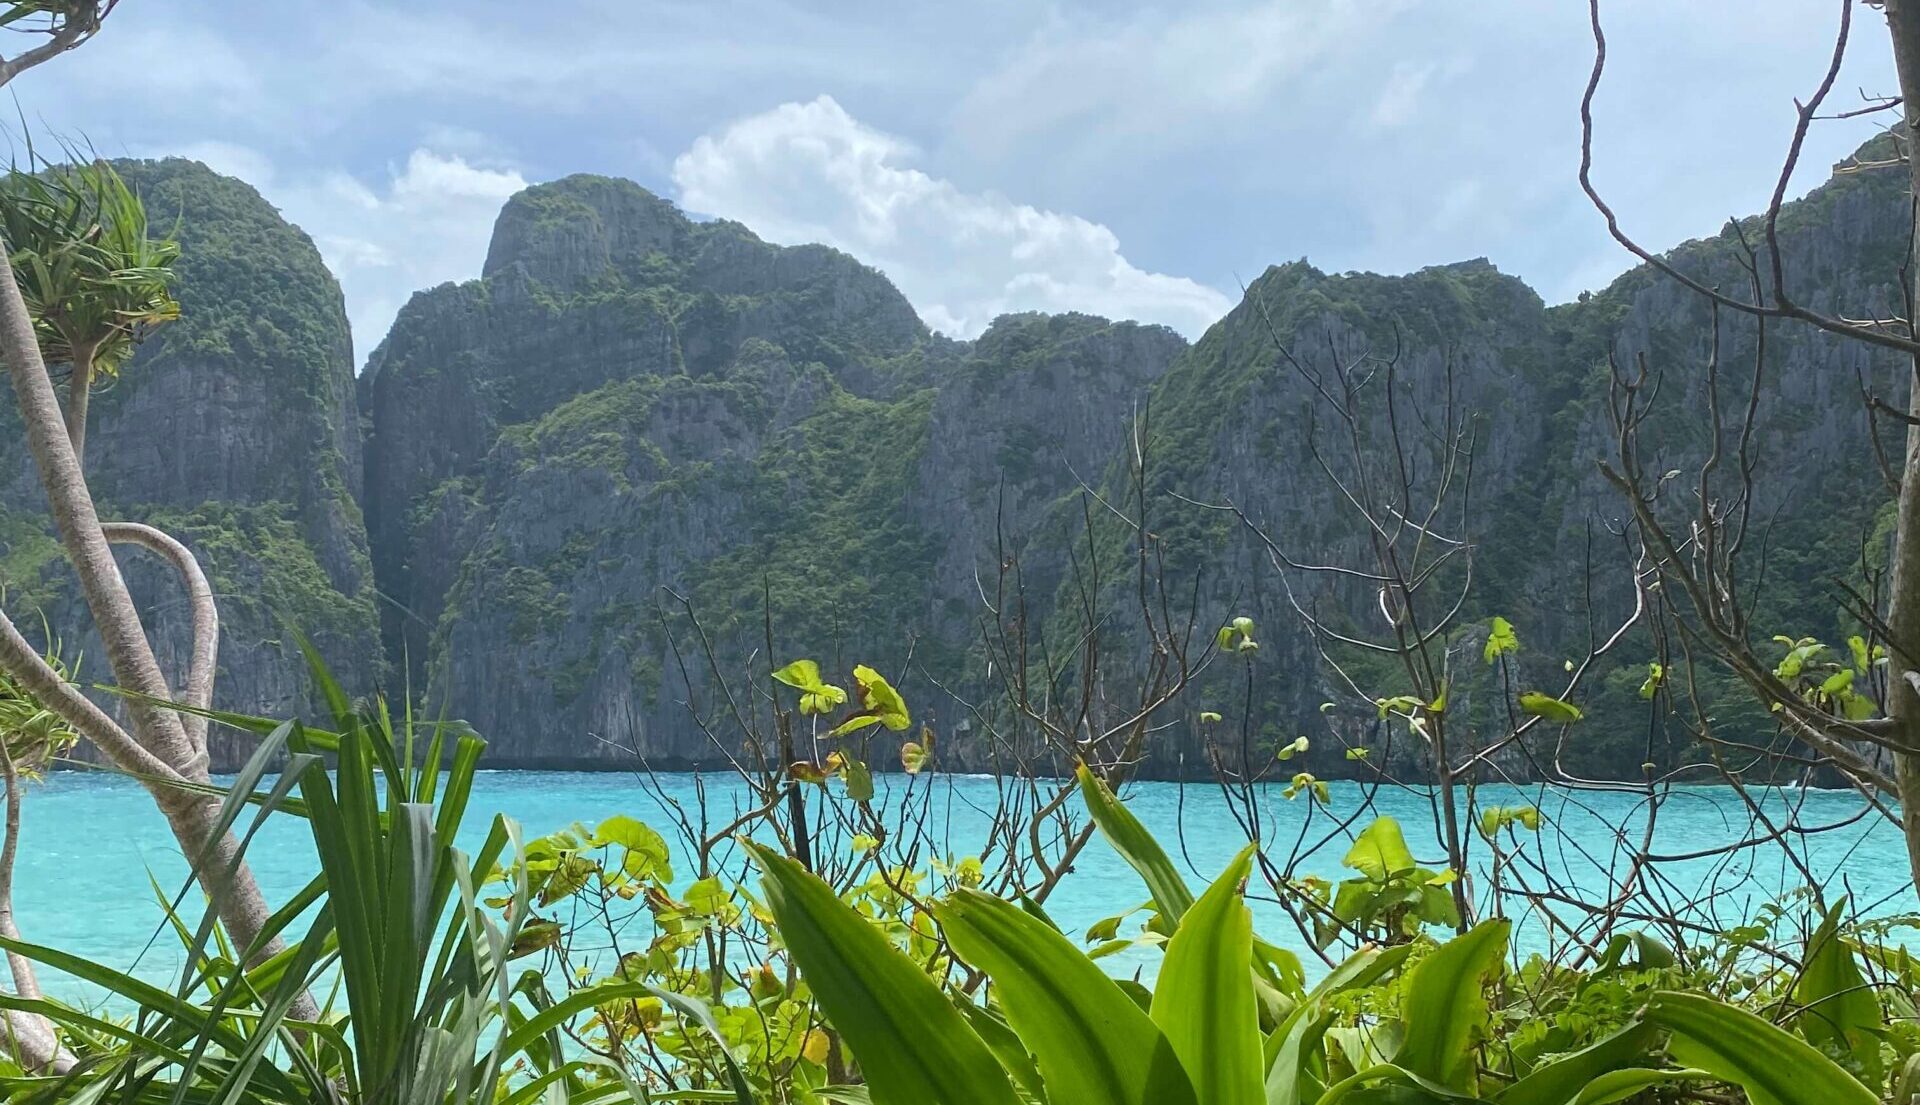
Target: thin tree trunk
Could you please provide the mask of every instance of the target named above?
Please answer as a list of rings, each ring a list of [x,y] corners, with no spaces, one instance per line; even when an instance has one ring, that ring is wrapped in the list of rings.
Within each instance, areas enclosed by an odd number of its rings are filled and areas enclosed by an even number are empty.
[[[19,767],[0,733],[0,771],[4,771],[4,779],[6,807],[4,837],[0,839],[0,935],[18,941],[21,935],[14,918],[13,886],[22,816],[22,792]],[[22,955],[9,951],[8,958],[16,993],[23,998],[38,999],[42,995],[32,963]]]
[[[75,348],[73,352],[69,392],[64,412],[64,425],[78,465],[84,470],[87,426],[91,387],[94,371],[94,354],[92,348]]]
[[[76,1059],[59,1045],[51,1024],[39,1014],[7,1009],[0,1030],[9,1054],[18,1058],[25,1070],[64,1074],[71,1070]],[[17,941],[23,939],[14,919],[12,892],[22,814],[23,793],[19,767],[4,739],[0,739],[0,771],[4,772],[6,810],[4,836],[0,841],[0,934]],[[9,950],[8,959],[17,996],[37,1000],[43,997],[31,960]]]
[[[134,693],[126,704],[137,743],[188,780],[206,781],[207,769],[177,712],[157,704],[173,698],[101,525],[35,337],[33,325],[10,266],[0,264],[0,356],[9,368],[25,431],[59,533],[105,647],[108,664],[119,686]],[[170,788],[162,782],[148,786],[233,939],[244,947],[260,936],[271,912],[249,868],[239,860],[239,844],[230,832],[218,832],[220,799]],[[316,1008],[304,997],[294,1016],[311,1016]],[[278,940],[271,942],[269,952],[279,949]]]
[[[1888,620],[1892,671],[1888,714],[1897,721],[1901,745],[1920,748],[1920,697],[1901,675],[1920,666],[1920,425],[1909,425],[1900,488]],[[1913,148],[1920,121],[1920,0],[1887,0],[1885,6],[1908,131],[1908,165],[1913,196],[1920,200],[1920,151]],[[1920,885],[1920,757],[1896,752],[1896,775],[1911,873]],[[1916,363],[1909,379],[1908,411],[1920,416],[1920,363]],[[1914,239],[1915,259],[1920,261],[1920,237]],[[1907,304],[1908,318],[1914,317],[1914,304]]]

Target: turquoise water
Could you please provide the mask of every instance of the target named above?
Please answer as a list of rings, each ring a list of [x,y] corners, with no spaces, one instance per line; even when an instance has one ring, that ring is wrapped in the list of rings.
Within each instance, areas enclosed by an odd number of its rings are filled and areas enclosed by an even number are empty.
[[[28,793],[16,891],[17,916],[24,936],[162,982],[180,966],[177,944],[162,922],[148,873],[171,894],[180,888],[187,868],[161,818],[138,785],[108,774],[60,773]],[[1797,811],[1799,825],[1841,827],[1792,837],[1796,854],[1817,881],[1881,914],[1918,908],[1898,833],[1875,814],[1861,815],[1863,801],[1851,792],[1794,791],[1765,794],[1761,806],[1776,822]],[[660,795],[692,807],[697,792],[694,775],[659,776],[657,790],[634,776],[614,773],[484,772],[479,777],[466,830],[476,845],[493,811],[516,818],[530,837],[622,812],[649,822],[674,839]],[[1610,871],[1623,869],[1621,834],[1637,846],[1645,824],[1645,803],[1637,794],[1486,787],[1478,792],[1481,805],[1538,804],[1551,823],[1527,849],[1534,863],[1592,895],[1606,893]],[[1714,924],[1730,926],[1808,881],[1779,847],[1762,847],[1716,857],[1660,864],[1654,886],[1670,903],[1692,902]],[[1421,861],[1442,866],[1431,804],[1423,793],[1382,789],[1371,796],[1357,784],[1334,783],[1325,809],[1283,798],[1277,785],[1261,793],[1258,804],[1270,853],[1282,859],[1297,838],[1313,842],[1336,831],[1335,819],[1358,815],[1356,829],[1378,812],[1398,817]],[[1130,808],[1157,834],[1198,887],[1218,871],[1246,839],[1215,786],[1148,782],[1127,791]],[[1723,788],[1676,789],[1665,800],[1656,823],[1655,852],[1696,853],[1749,835],[1750,815],[1736,794]],[[1097,838],[1046,905],[1069,932],[1139,904],[1147,895],[1135,875]],[[933,787],[930,824],[944,826],[955,855],[978,851],[997,793],[992,779],[948,776],[917,783]],[[262,829],[248,855],[270,901],[280,900],[310,880],[316,864],[301,821],[279,816]],[[1257,927],[1272,941],[1306,953],[1308,945],[1274,902],[1255,901]],[[736,781],[712,775],[700,781],[719,825],[729,820],[741,793]],[[1343,838],[1301,865],[1298,873],[1340,879]],[[1538,916],[1521,915],[1518,941],[1523,949],[1542,947],[1547,929]],[[92,996],[70,978],[43,979],[54,996],[85,1001]],[[1141,950],[1107,961],[1116,969],[1151,968],[1152,954]],[[896,801],[905,776],[881,776],[881,802]],[[1478,890],[1487,884],[1484,852],[1471,869]]]

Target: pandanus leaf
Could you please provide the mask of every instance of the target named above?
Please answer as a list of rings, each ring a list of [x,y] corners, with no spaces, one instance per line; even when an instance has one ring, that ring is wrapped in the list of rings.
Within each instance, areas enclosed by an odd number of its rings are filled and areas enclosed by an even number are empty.
[[[785,944],[833,1028],[839,1032],[858,1061],[876,1105],[1017,1105],[1015,1091],[994,1055],[928,975],[889,942],[878,928],[839,898],[832,889],[794,861],[748,842],[745,846],[762,870],[765,899]]]
[[[1183,1062],[1199,1098],[1205,1105],[1262,1105],[1264,1057],[1252,970],[1253,941],[1251,916],[1242,898],[1241,885],[1250,872],[1254,846],[1248,845],[1185,914],[1169,943],[1153,996],[1151,1015]]]
[[[935,912],[943,931],[958,957],[987,974],[1009,1023],[1039,1065],[1052,1101],[1107,1105],[1180,1105],[1197,1102],[1193,1085],[1168,1039],[1126,993],[1063,935],[1016,905],[977,891],[961,890]]]

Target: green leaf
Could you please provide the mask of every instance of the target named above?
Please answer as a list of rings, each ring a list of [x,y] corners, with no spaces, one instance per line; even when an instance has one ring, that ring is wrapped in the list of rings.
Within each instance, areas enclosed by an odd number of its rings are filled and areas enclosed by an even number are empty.
[[[1839,698],[1843,716],[1852,721],[1861,721],[1872,717],[1878,710],[1878,704],[1869,696],[1848,691],[1842,693]]]
[[[958,1002],[957,1006],[970,1025],[986,1044],[1020,1088],[1039,1102],[1046,1102],[1045,1083],[1033,1055],[997,1010],[969,1000]]]
[[[890,683],[874,669],[865,665],[856,665],[854,672],[863,710],[832,730],[832,735],[840,735],[878,723],[893,731],[903,731],[911,726],[911,718],[904,700]]]
[[[1656,1033],[1649,1024],[1636,1023],[1588,1047],[1542,1065],[1495,1097],[1496,1105],[1567,1105],[1578,1100],[1588,1085],[1604,1075],[1650,1059]]]
[[[700,1026],[715,1041],[732,1087],[731,1101],[736,1105],[756,1105],[753,1089],[740,1065],[739,1059],[716,1020],[711,1007],[704,1001],[656,986],[647,986],[648,991],[665,1005],[672,1007],[685,1018]]]
[[[1538,691],[1528,691],[1519,695],[1519,704],[1525,712],[1558,724],[1568,724],[1580,721],[1584,715],[1579,708],[1562,700]]]
[[[772,676],[776,681],[804,692],[817,693],[825,686],[817,663],[809,658],[794,661],[782,668],[772,672]]]
[[[1496,616],[1491,619],[1489,636],[1483,652],[1484,661],[1491,666],[1500,656],[1517,651],[1519,647],[1517,636],[1510,622],[1503,617]]]
[[[1250,968],[1253,946],[1251,916],[1241,897],[1241,884],[1250,872],[1254,846],[1249,844],[1185,914],[1169,943],[1153,996],[1151,1015],[1182,1061],[1201,1102],[1211,1105],[1262,1105],[1264,1062],[1258,1008]]]
[[[817,691],[802,693],[800,704],[802,715],[817,716],[826,714],[847,701],[847,694],[844,689],[833,685],[824,685]]]
[[[1665,673],[1663,665],[1655,661],[1648,664],[1648,673],[1639,690],[1639,696],[1644,700],[1652,700],[1655,696],[1664,680]]]
[[[1118,985],[1059,933],[1012,904],[977,891],[961,890],[934,912],[957,956],[986,974],[1009,1023],[1038,1063],[1051,1101],[1111,1105],[1178,1105],[1196,1102],[1195,1090],[1170,1042]]]
[[[1802,973],[1793,990],[1793,999],[1801,1008],[1794,1025],[1809,1042],[1829,1053],[1851,1056],[1868,1083],[1879,1085],[1885,1073],[1880,1053],[1880,1035],[1886,1030],[1879,1000],[1861,972],[1849,945],[1841,936],[1840,925],[1846,899],[1836,901],[1809,940]]]
[[[690,911],[699,917],[732,916],[737,908],[732,901],[730,892],[718,876],[708,876],[693,883],[685,892],[684,901]]]
[[[931,762],[934,743],[934,733],[928,728],[922,727],[920,742],[908,741],[901,744],[900,757],[903,771],[910,775],[919,774]]]
[[[1511,923],[1504,919],[1484,921],[1466,933],[1449,940],[1415,966],[1409,974],[1400,1010],[1406,1036],[1394,1058],[1396,1064],[1419,1076],[1447,1086],[1461,1087],[1471,1083],[1474,1072],[1470,1049],[1478,1033],[1483,1032],[1489,1014],[1483,984],[1486,977],[1498,971],[1507,949]]]
[[[1871,669],[1871,658],[1867,644],[1862,637],[1856,635],[1848,637],[1848,644],[1851,656],[1855,669],[1862,675],[1868,674]]]
[[[1878,1105],[1878,1096],[1811,1045],[1751,1013],[1701,995],[1668,991],[1656,993],[1647,1006],[1645,1019],[1670,1032],[1668,1051],[1675,1061],[1707,1071],[1717,1079],[1741,1086],[1755,1105]]]
[[[672,882],[673,876],[670,853],[667,843],[659,833],[636,819],[625,815],[616,815],[601,822],[594,832],[592,843],[595,847],[618,845],[624,850],[622,868],[628,876],[637,879],[652,879],[662,883]]]
[[[1406,843],[1399,823],[1392,817],[1380,816],[1357,836],[1342,862],[1344,866],[1359,871],[1371,881],[1384,882],[1395,874],[1412,870],[1418,865]]]
[[[870,770],[864,761],[849,758],[844,764],[841,775],[847,797],[854,802],[867,802],[872,800],[875,794],[874,781]]]
[[[1631,1100],[1638,1101],[1645,1090],[1655,1086],[1677,1081],[1704,1080],[1711,1077],[1706,1071],[1686,1069],[1681,1070],[1634,1068],[1625,1068],[1598,1075],[1584,1086],[1576,1096],[1568,1100],[1567,1105],[1613,1105]]]
[[[1278,759],[1283,761],[1290,760],[1294,755],[1306,752],[1310,745],[1309,739],[1303,735],[1280,748],[1277,753]]]
[[[991,1051],[923,970],[898,950],[876,926],[837,897],[833,890],[794,861],[750,842],[743,844],[763,871],[763,893],[787,948],[833,1027],[839,1031],[858,1061],[877,1105],[1018,1105],[1014,1089]]]
[[[1084,801],[1095,824],[1111,846],[1143,879],[1159,911],[1168,923],[1177,923],[1194,902],[1193,895],[1167,855],[1152,835],[1094,774],[1082,763],[1076,773]]]
[[[1264,1045],[1269,1061],[1266,1083],[1266,1105],[1299,1105],[1317,1100],[1324,1087],[1312,1061],[1321,1055],[1321,1040],[1333,1017],[1328,1004],[1339,993],[1368,988],[1399,968],[1416,946],[1409,943],[1388,949],[1369,948],[1354,954],[1329,973],[1276,1028]]]

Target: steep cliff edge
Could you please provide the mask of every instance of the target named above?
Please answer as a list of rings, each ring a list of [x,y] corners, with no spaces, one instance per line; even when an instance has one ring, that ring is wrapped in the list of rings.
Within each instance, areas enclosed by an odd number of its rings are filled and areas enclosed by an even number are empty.
[[[1507,727],[1497,716],[1470,717],[1462,691],[1489,707],[1505,698],[1479,657],[1487,619],[1499,614],[1520,627],[1532,684],[1555,688],[1564,662],[1584,657],[1592,632],[1603,640],[1632,610],[1631,563],[1618,538],[1627,504],[1598,472],[1616,448],[1608,414],[1609,358],[1631,371],[1642,360],[1661,380],[1656,415],[1641,434],[1647,466],[1688,475],[1665,499],[1683,512],[1699,465],[1714,443],[1707,390],[1715,320],[1706,301],[1643,265],[1580,301],[1547,309],[1519,282],[1475,261],[1398,277],[1324,274],[1301,262],[1270,269],[1154,390],[1159,489],[1241,508],[1296,561],[1373,570],[1365,521],[1346,498],[1358,486],[1343,430],[1313,381],[1333,382],[1332,363],[1391,359],[1408,390],[1398,411],[1403,438],[1415,447],[1442,422],[1449,384],[1458,425],[1474,433],[1473,464],[1442,516],[1444,535],[1472,542],[1474,586],[1451,637],[1454,710],[1467,748]],[[1837,642],[1855,630],[1843,613],[1839,581],[1857,583],[1883,559],[1888,493],[1878,473],[1860,390],[1903,401],[1906,377],[1897,357],[1796,324],[1770,322],[1756,377],[1760,324],[1726,310],[1718,320],[1723,457],[1738,457],[1744,409],[1754,399],[1752,545],[1743,564],[1761,650],[1772,633]],[[1365,705],[1320,711],[1321,702],[1351,703],[1354,695],[1324,669],[1292,606],[1297,599],[1340,632],[1379,641],[1391,636],[1375,595],[1352,579],[1293,570],[1291,598],[1264,544],[1231,516],[1164,497],[1156,529],[1167,541],[1182,586],[1197,578],[1204,624],[1245,612],[1263,627],[1254,689],[1256,746],[1271,749],[1306,733],[1316,746],[1287,769],[1351,775],[1340,740],[1375,743],[1382,733]],[[1855,316],[1892,314],[1910,221],[1902,171],[1848,166],[1781,215],[1778,232],[1785,268],[1802,303]],[[1682,734],[1652,727],[1639,693],[1654,651],[1643,625],[1622,640],[1581,691],[1586,718],[1555,753],[1565,769],[1592,775],[1635,775],[1641,762],[1697,753]],[[1705,283],[1734,291],[1748,287],[1738,233],[1732,230],[1676,248],[1672,263]],[[1705,664],[1698,676],[1723,736],[1764,741],[1772,725],[1725,673]],[[1334,643],[1331,648],[1373,694],[1403,694],[1406,680],[1380,657]],[[1166,730],[1153,752],[1157,771],[1192,771],[1200,736],[1189,722]],[[1392,441],[1378,377],[1364,406],[1365,441],[1382,450]],[[1244,700],[1237,664],[1194,689],[1207,704]],[[1539,766],[1511,747],[1497,767],[1522,779]],[[1882,427],[1883,448],[1897,456],[1897,429]],[[1724,467],[1715,494],[1738,494]],[[1742,227],[1750,243],[1765,239],[1752,219]],[[1395,755],[1425,755],[1403,739]]]
[[[1167,330],[1078,316],[1005,318],[973,344],[932,336],[881,275],[823,246],[773,247],[732,222],[695,223],[632,183],[576,176],[520,194],[503,209],[481,279],[417,295],[372,361],[361,385],[371,413],[368,504],[382,589],[405,602],[387,637],[446,702],[489,734],[497,762],[687,765],[719,755],[686,703],[705,711],[763,655],[769,614],[780,655],[905,667],[906,656],[956,671],[970,641],[978,570],[995,528],[1016,541],[1082,473],[1096,472],[1119,446],[1128,408],[1186,344]],[[675,596],[685,596],[701,623],[696,633]]]

